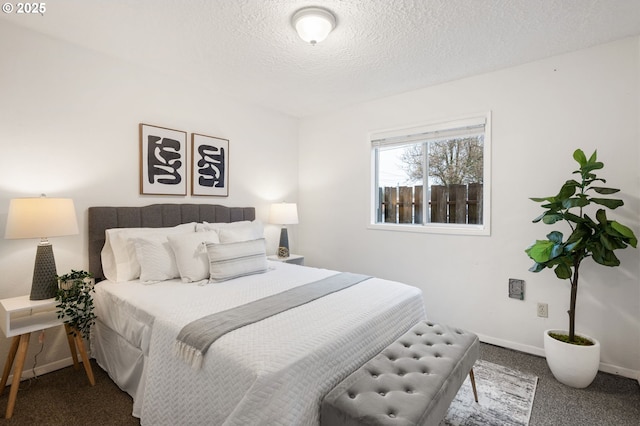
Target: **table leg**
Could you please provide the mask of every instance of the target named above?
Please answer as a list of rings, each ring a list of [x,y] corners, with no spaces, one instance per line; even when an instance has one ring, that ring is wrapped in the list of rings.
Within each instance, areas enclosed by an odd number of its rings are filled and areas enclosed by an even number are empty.
[[[85,347],[83,338],[79,332],[77,332],[74,338],[81,356],[84,367],[91,386],[95,386],[95,379],[93,374],[91,365]]]
[[[78,370],[80,368],[79,365],[76,347],[73,333],[74,331],[69,324],[65,323],[65,330],[67,337],[68,343],[72,357],[73,362],[74,366],[74,369]]]
[[[32,333],[25,333],[20,336],[17,354],[16,364],[14,369],[14,373],[5,417],[8,419],[12,417],[13,411],[14,409],[21,376],[24,365],[29,343],[30,335]]]
[[[18,347],[20,339],[20,336],[14,336],[11,345],[4,368],[3,374],[2,376],[2,380],[0,384],[0,394],[3,393],[11,370]]]

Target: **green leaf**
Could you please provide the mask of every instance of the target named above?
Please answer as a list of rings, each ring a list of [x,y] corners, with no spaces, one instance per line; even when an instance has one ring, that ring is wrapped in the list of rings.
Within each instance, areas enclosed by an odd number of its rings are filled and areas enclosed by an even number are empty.
[[[575,194],[576,190],[576,188],[575,181],[567,181],[562,187],[559,193],[555,198],[556,200],[561,202],[571,197]]]
[[[557,231],[553,231],[547,235],[548,240],[549,240],[557,244],[561,244],[563,241],[563,235],[561,232]]]
[[[586,206],[590,204],[589,200],[584,197],[578,197],[574,198],[570,198],[563,200],[562,204],[565,209],[568,209],[576,207],[582,207]]]
[[[608,250],[613,251],[613,250],[626,247],[625,246],[625,245],[617,240],[617,239],[611,237],[604,233],[600,235],[600,241],[607,251]]]
[[[597,187],[592,187],[588,188],[591,189],[600,194],[604,194],[606,195],[616,193],[620,191],[621,190],[613,188]]]
[[[635,248],[637,247],[637,239],[635,235],[631,229],[621,224],[616,221],[612,221],[610,225],[616,231],[629,240],[630,245]]]
[[[567,279],[571,278],[572,274],[571,268],[566,265],[565,263],[561,263],[556,267],[554,271],[557,277],[561,279]]]
[[[565,212],[564,215],[565,220],[567,220],[576,223],[580,223],[584,222],[584,219],[583,218],[579,216],[569,212]]]
[[[545,240],[537,240],[535,243],[528,247],[525,251],[529,256],[533,260],[538,263],[544,263],[550,260],[555,243],[551,241]]]
[[[620,265],[620,261],[612,250],[605,250],[604,253],[598,255],[597,257],[594,252],[593,258],[596,262],[602,265],[607,266],[614,267]]]
[[[539,272],[545,269],[547,267],[543,264],[535,262],[533,266],[529,268],[529,271],[532,272]]]
[[[596,178],[596,176],[590,172],[594,170],[598,170],[603,168],[604,164],[601,162],[592,162],[594,163],[589,163],[581,167],[581,174],[590,178]]]
[[[573,157],[580,165],[582,167],[588,162],[584,153],[581,149],[576,149],[573,154]]]
[[[559,213],[546,212],[543,216],[542,219],[543,223],[548,224],[553,224],[561,220],[563,220],[563,215]]]
[[[539,222],[544,217],[546,213],[547,212],[543,213],[534,219],[533,220],[532,222],[535,223]]]
[[[591,198],[591,201],[597,204],[602,205],[610,209],[615,209],[625,204],[623,201],[618,199],[611,199],[595,198]]]
[[[596,218],[600,224],[605,225],[607,222],[606,211],[603,209],[598,209],[598,211],[596,213]]]
[[[597,159],[597,150],[594,150],[593,154],[591,156],[588,161],[588,162],[592,163],[590,162],[595,162]]]
[[[544,201],[553,202],[555,201],[555,197],[541,197],[543,198],[536,197],[532,197],[529,199],[535,202],[542,202]]]

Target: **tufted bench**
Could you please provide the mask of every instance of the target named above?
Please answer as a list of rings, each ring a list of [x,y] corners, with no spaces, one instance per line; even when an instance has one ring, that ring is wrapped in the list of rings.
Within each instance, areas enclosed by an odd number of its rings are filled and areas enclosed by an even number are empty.
[[[478,401],[472,367],[479,356],[479,340],[475,334],[443,325],[424,321],[417,324],[388,347],[341,382],[324,397],[321,406],[321,426],[394,425],[400,426],[417,425],[438,425],[445,416],[449,406],[469,373],[476,402]]]

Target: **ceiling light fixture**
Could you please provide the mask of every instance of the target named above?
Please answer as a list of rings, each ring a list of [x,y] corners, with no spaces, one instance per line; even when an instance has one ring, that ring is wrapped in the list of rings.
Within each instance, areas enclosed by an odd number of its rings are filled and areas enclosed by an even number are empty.
[[[336,18],[331,12],[325,9],[317,7],[307,7],[299,10],[292,16],[292,24],[300,37],[305,41],[313,45],[324,40],[328,35],[336,26]]]

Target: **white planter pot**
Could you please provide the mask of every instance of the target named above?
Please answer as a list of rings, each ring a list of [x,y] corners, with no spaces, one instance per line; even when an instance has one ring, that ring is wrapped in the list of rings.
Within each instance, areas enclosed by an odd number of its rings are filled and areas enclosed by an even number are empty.
[[[544,346],[547,363],[555,378],[563,384],[576,388],[584,388],[590,385],[594,379],[598,371],[600,359],[600,343],[595,339],[581,334],[580,336],[591,340],[594,344],[591,346],[584,346],[569,344],[555,339],[549,336],[549,333],[568,334],[566,330],[546,330],[544,333]]]
[[[58,287],[63,290],[68,290],[72,288],[76,280],[74,280],[62,281],[58,280]],[[96,283],[94,278],[84,278],[82,281],[92,286]]]

